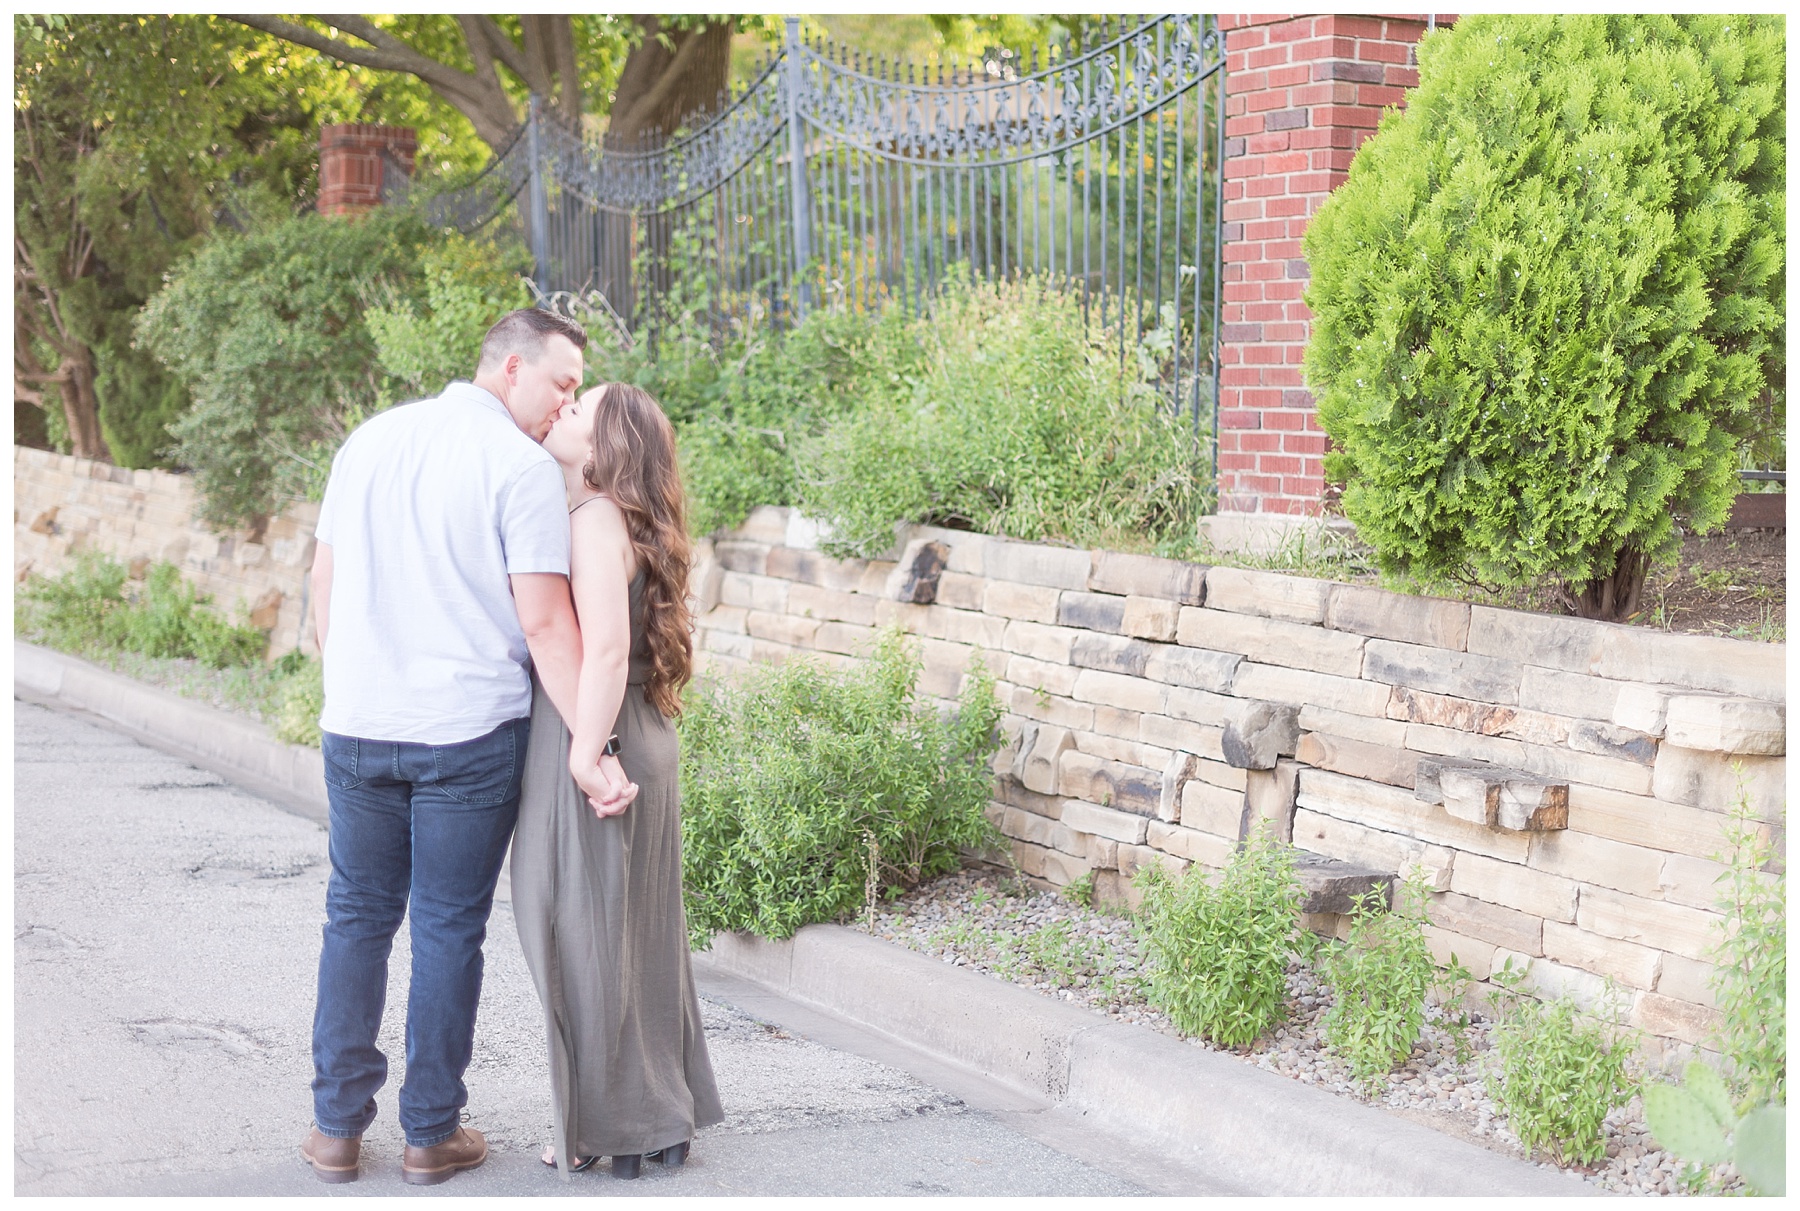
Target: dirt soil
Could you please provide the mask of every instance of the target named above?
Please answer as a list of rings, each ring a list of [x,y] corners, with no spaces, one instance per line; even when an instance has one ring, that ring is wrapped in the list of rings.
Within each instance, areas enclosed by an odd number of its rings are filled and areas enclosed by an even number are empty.
[[[1644,591],[1642,615],[1631,621],[1683,633],[1722,635],[1773,642],[1785,641],[1785,530],[1745,530],[1685,539],[1677,566],[1652,569]]]

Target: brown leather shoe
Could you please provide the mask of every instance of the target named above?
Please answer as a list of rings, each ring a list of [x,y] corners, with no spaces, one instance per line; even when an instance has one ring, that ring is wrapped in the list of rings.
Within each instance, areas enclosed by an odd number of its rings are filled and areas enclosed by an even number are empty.
[[[344,1183],[358,1180],[361,1136],[345,1138],[326,1136],[315,1125],[301,1147],[301,1155],[311,1165],[316,1176],[322,1181],[329,1183]]]
[[[438,1144],[428,1147],[406,1146],[403,1156],[402,1171],[404,1181],[409,1184],[427,1185],[445,1182],[457,1172],[479,1166],[487,1158],[488,1150],[484,1136],[477,1130],[460,1126],[455,1134]]]

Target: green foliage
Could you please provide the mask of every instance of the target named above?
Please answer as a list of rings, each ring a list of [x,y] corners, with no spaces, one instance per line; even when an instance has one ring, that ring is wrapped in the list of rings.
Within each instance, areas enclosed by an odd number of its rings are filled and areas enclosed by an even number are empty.
[[[1726,864],[1718,906],[1726,922],[1713,952],[1715,965],[1711,983],[1719,1013],[1716,1041],[1742,1106],[1785,1101],[1786,929],[1784,876],[1766,872],[1778,855],[1765,827],[1756,817],[1742,784],[1725,833],[1731,851],[1722,858]]]
[[[1495,1101],[1529,1154],[1543,1146],[1558,1163],[1594,1163],[1605,1156],[1604,1119],[1609,1112],[1627,1101],[1635,1088],[1625,1068],[1631,1049],[1610,1023],[1584,1020],[1576,1003],[1565,995],[1543,1003],[1516,991],[1526,972],[1514,970],[1511,959],[1491,978],[1501,989],[1505,1008],[1492,1036],[1500,1067],[1499,1080],[1490,1086]]]
[[[52,436],[68,446],[63,394],[97,397],[100,429],[115,461],[128,466],[169,465],[169,424],[188,405],[187,387],[133,344],[133,318],[172,265],[221,225],[227,229],[307,204],[316,188],[318,127],[322,122],[370,121],[420,125],[422,171],[429,173],[445,152],[430,117],[429,90],[415,79],[387,79],[377,88],[368,72],[343,69],[307,51],[214,15],[15,16],[15,189],[17,341],[22,374],[41,389]],[[56,377],[67,366],[97,379],[87,393]]]
[[[276,662],[276,669],[285,678],[274,696],[272,730],[277,738],[287,743],[316,747],[321,745],[321,732],[318,721],[324,705],[324,692],[321,661],[293,650]]]
[[[351,220],[309,214],[261,225],[246,235],[213,238],[176,270],[169,284],[146,305],[138,321],[139,337],[191,392],[194,406],[172,427],[180,461],[194,470],[205,520],[216,525],[237,525],[276,510],[284,499],[300,492],[317,465],[316,444],[343,436],[342,416],[353,406],[381,399],[388,388],[365,317],[364,300],[381,294],[390,309],[419,287],[419,262],[430,233],[417,214],[387,208]]]
[[[1422,1030],[1427,995],[1435,980],[1436,969],[1424,936],[1426,892],[1420,884],[1402,884],[1393,911],[1388,911],[1383,893],[1374,890],[1359,899],[1352,914],[1348,945],[1327,956],[1321,965],[1323,975],[1333,990],[1334,1000],[1323,1021],[1326,1042],[1348,1062],[1354,1076],[1367,1088],[1410,1056]]]
[[[258,629],[231,624],[208,606],[209,599],[181,579],[178,568],[166,562],[150,566],[141,587],[129,584],[125,567],[96,552],[80,552],[59,578],[34,578],[21,590],[15,624],[19,632],[59,649],[81,654],[99,650],[129,651],[156,658],[185,657],[217,669],[259,661],[267,645],[267,636]]]
[[[1328,199],[1305,233],[1314,328],[1305,366],[1322,425],[1342,450],[1327,456],[1327,476],[1346,482],[1342,506],[1388,570],[1428,582],[1468,578],[1517,586],[1552,576],[1579,587],[1612,575],[1624,553],[1673,558],[1673,515],[1698,532],[1719,526],[1737,488],[1738,447],[1781,412],[1784,360],[1784,24],[1781,16],[1537,15],[1468,16],[1420,45],[1420,86],[1359,150],[1347,182]]]
[[[1149,968],[1145,989],[1151,1002],[1166,1010],[1179,1029],[1231,1047],[1247,1047],[1285,1015],[1286,964],[1298,946],[1298,911],[1301,895],[1289,849],[1263,824],[1245,841],[1215,882],[1193,865],[1173,877],[1159,866],[1146,866],[1135,879],[1144,896],[1136,922]]]
[[[786,938],[804,924],[846,918],[864,905],[869,851],[866,835],[874,836],[881,886],[903,888],[958,867],[960,848],[991,845],[997,834],[984,814],[992,789],[991,757],[998,747],[1001,710],[991,676],[977,664],[968,675],[957,711],[946,719],[918,698],[919,658],[898,632],[884,631],[870,660],[841,673],[797,657],[780,666],[746,669],[736,680],[694,691],[680,720],[684,869],[688,923],[695,944],[704,947],[719,930],[746,930],[768,938]]]
[[[909,321],[887,318],[879,335],[902,343],[877,359],[884,373],[873,376],[872,389],[819,435],[804,440],[799,457],[800,504],[829,527],[825,550],[838,556],[868,556],[892,545],[896,525],[913,521],[1037,541],[1132,547],[1193,531],[1208,487],[1199,443],[1188,424],[1170,413],[1152,386],[1157,357],[1131,358],[1124,372],[1104,332],[1085,328],[1079,298],[1042,280],[996,283],[952,279],[928,316]]]
[[[453,233],[444,233],[423,248],[419,261],[423,299],[413,297],[420,291],[403,291],[390,282],[380,284],[377,303],[363,314],[381,366],[392,379],[392,387],[403,400],[437,395],[450,380],[473,378],[483,335],[503,314],[531,303],[522,275],[529,271],[529,260],[518,246],[475,240]]]
[[[1764,1104],[1756,1107],[1740,1118],[1727,1085],[1712,1067],[1696,1059],[1688,1064],[1683,1085],[1660,1083],[1647,1086],[1642,1095],[1647,1122],[1658,1145],[1693,1165],[1709,1168],[1731,1163],[1756,1194],[1779,1196],[1785,1195],[1785,1106]]]
[[[1072,902],[1086,908],[1093,908],[1094,886],[1093,872],[1091,870],[1084,873],[1063,888],[1063,895]]]

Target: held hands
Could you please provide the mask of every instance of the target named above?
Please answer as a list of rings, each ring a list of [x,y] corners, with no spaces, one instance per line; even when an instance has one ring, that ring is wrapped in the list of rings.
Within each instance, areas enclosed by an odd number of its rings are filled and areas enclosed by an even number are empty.
[[[623,813],[635,798],[639,788],[627,779],[616,756],[603,755],[595,765],[583,767],[571,763],[571,773],[597,815],[602,818]]]

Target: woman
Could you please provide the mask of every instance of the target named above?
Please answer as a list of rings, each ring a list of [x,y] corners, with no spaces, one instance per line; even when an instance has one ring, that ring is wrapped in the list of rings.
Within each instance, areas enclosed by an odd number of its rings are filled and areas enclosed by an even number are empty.
[[[583,647],[575,726],[567,729],[539,685],[534,687],[533,721],[512,858],[513,903],[523,949],[547,1016],[556,1140],[543,1159],[568,1175],[610,1155],[615,1177],[636,1178],[644,1156],[672,1166],[684,1162],[694,1129],[723,1121],[691,972],[682,891],[677,737],[671,722],[691,673],[692,645],[686,594],[690,550],[671,425],[649,394],[628,384],[605,384],[582,395],[559,415],[543,444],[565,470],[571,515],[571,580]],[[573,781],[571,770],[592,769],[615,743],[620,766],[639,792],[625,808],[604,817]]]

